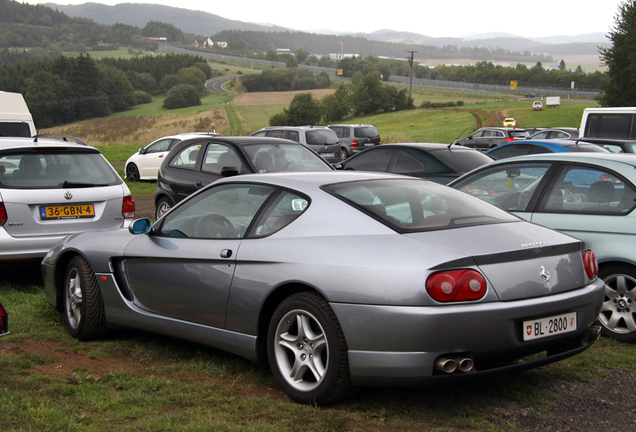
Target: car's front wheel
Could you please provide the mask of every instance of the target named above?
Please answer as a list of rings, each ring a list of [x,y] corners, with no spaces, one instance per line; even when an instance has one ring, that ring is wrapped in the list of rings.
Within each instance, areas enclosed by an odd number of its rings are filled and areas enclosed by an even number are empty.
[[[130,163],[126,168],[126,177],[128,181],[132,182],[136,182],[140,180],[140,174],[138,168],[134,163]]]
[[[623,342],[636,342],[636,269],[630,265],[609,264],[611,265],[602,266],[599,270],[598,276],[604,280],[605,284],[605,293],[604,302],[599,315],[599,321],[602,327],[602,335]]]
[[[105,317],[102,296],[93,269],[83,257],[75,256],[69,263],[66,270],[64,293],[64,311],[68,331],[72,336],[81,340],[91,340],[105,336],[109,332]]]
[[[326,300],[317,293],[302,292],[286,298],[276,309],[270,322],[267,341],[269,362],[276,381],[291,398],[302,403],[328,404],[348,396],[353,391],[348,364],[347,345],[336,316]]]
[[[170,200],[166,197],[161,197],[158,201],[156,205],[156,213],[155,217],[157,220],[171,209],[172,205]]]

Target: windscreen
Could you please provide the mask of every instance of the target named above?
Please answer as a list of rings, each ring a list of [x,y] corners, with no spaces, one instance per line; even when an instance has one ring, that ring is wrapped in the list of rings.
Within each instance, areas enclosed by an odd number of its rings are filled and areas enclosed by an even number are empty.
[[[381,179],[341,183],[325,186],[326,191],[380,220],[400,232],[413,232],[456,228],[477,225],[519,221],[517,217],[480,200],[463,193],[435,183],[416,179]]]
[[[52,151],[31,151],[0,153],[0,183],[2,187],[16,189],[48,189],[82,187],[105,186],[119,184],[123,181],[98,151],[74,151],[67,149],[57,149]]]

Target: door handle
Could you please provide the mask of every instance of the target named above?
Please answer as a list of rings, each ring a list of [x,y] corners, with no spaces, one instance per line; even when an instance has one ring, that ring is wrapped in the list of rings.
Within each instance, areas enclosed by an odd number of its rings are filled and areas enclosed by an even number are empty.
[[[225,249],[220,252],[221,259],[222,258],[230,258],[232,255],[232,250],[228,249]]]

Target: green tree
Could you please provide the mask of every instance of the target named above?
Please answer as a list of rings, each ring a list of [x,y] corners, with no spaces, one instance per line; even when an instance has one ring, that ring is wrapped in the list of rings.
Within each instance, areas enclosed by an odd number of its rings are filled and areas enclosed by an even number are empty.
[[[323,121],[328,124],[341,120],[349,114],[350,108],[349,98],[351,85],[341,84],[334,94],[325,96],[321,101],[321,105],[323,117]]]
[[[167,109],[173,109],[201,105],[200,94],[198,90],[194,86],[187,84],[179,84],[171,89],[168,93],[164,102],[163,107]]]
[[[268,50],[265,56],[266,60],[270,61],[273,68],[273,62],[278,60],[278,56],[275,50],[271,49],[269,50]]]
[[[605,93],[599,101],[602,106],[634,106],[636,102],[636,59],[633,54],[636,50],[636,0],[626,0],[619,6],[619,10],[615,18],[615,24],[608,37],[614,43],[608,48],[600,48],[600,56],[603,62],[608,68],[608,80],[604,87]]]
[[[315,100],[311,94],[312,93],[298,93],[291,101],[288,109],[282,110],[287,117],[287,125],[291,126],[310,125],[319,124],[321,117],[321,109],[319,101]]]
[[[559,70],[563,70],[562,71],[566,69],[566,64],[564,60],[562,59],[559,65]]]
[[[301,48],[298,48],[295,52],[295,56],[298,62],[301,64],[305,63],[310,54],[308,51]]]

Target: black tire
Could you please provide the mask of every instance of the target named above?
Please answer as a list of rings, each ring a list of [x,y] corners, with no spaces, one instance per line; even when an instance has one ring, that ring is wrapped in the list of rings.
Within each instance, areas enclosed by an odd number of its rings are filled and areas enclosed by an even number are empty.
[[[267,343],[269,363],[275,379],[288,396],[299,403],[324,405],[337,401],[349,396],[353,391],[349,370],[347,345],[337,318],[326,300],[315,292],[302,292],[286,298],[276,309],[270,322]]]
[[[134,163],[131,163],[126,166],[126,179],[131,182],[136,182],[140,180],[140,174],[138,168]]]
[[[345,147],[341,147],[340,150],[339,154],[341,161],[343,161],[347,159],[349,155],[347,150]]]
[[[66,270],[64,292],[64,312],[68,331],[74,337],[81,340],[90,340],[104,337],[108,332],[108,327],[105,316],[102,296],[94,272],[89,264],[83,257],[75,256],[69,263]]]
[[[169,198],[165,197],[161,197],[157,202],[156,207],[155,219],[157,220],[164,214],[172,208],[172,204]]]
[[[605,281],[605,294],[604,301],[598,320],[601,326],[601,332],[602,336],[614,339],[623,342],[636,342],[636,268],[626,264],[609,264],[600,268],[598,276]]]

